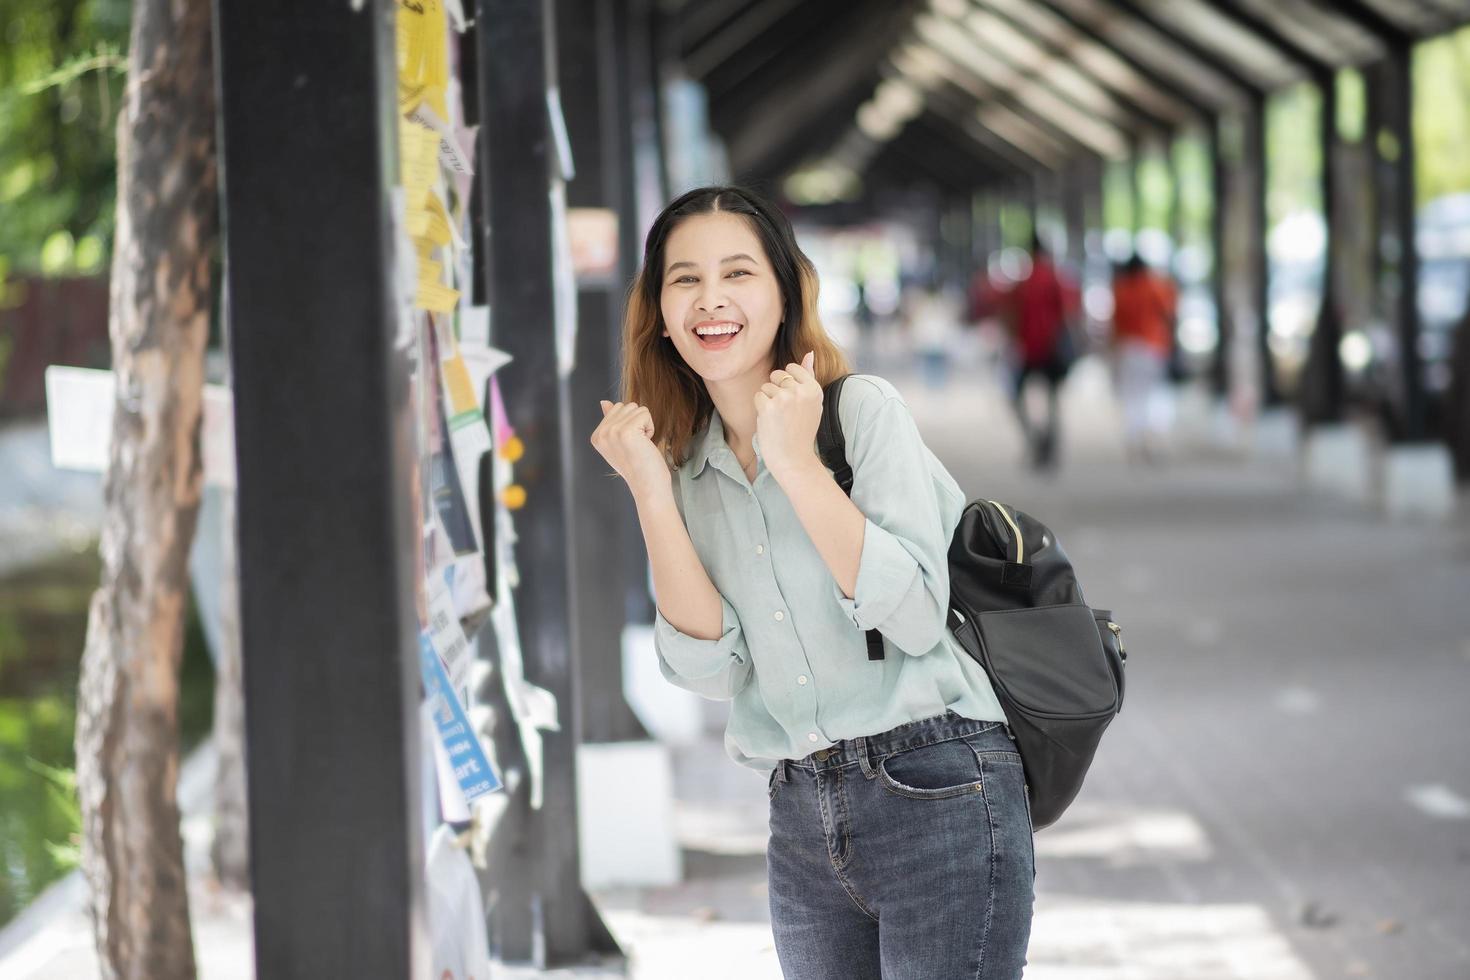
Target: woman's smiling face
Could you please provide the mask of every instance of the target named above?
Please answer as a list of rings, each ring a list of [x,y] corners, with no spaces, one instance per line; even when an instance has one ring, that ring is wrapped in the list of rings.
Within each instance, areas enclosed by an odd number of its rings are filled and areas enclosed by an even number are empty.
[[[721,211],[685,217],[670,233],[665,246],[660,304],[665,330],[684,360],[707,382],[727,381],[756,370],[769,372],[773,345],[783,314],[779,283],[758,238],[745,217]]]

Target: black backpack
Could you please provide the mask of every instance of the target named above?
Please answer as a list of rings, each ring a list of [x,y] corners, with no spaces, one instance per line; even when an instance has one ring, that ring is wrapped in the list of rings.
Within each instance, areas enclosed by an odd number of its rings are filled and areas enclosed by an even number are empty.
[[[1056,821],[1077,795],[1103,733],[1123,704],[1125,654],[1120,628],[1109,611],[1088,608],[1071,565],[1051,530],[1029,515],[991,500],[974,500],[965,507],[947,553],[951,591],[948,626],[965,651],[984,668],[1004,711],[1025,768],[1033,827],[1038,830]],[[850,497],[854,475],[848,463],[837,409],[844,376],[825,385],[823,416],[818,435],[819,455]],[[883,659],[881,634],[872,629],[867,635],[869,659]]]

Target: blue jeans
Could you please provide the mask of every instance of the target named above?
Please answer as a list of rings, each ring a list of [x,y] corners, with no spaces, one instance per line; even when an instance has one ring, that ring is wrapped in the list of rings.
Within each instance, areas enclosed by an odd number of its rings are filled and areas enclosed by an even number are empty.
[[[1003,723],[968,720],[953,713],[902,725],[886,733],[843,741],[799,760],[784,760],[770,776],[769,901],[777,954],[786,980],[1012,980],[1021,976],[1030,933],[1035,869],[1031,824],[1020,757]]]

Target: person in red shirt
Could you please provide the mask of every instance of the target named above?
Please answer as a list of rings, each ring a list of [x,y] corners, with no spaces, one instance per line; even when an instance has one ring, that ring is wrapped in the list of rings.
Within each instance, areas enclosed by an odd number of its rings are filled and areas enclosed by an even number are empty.
[[[1057,463],[1058,422],[1058,389],[1073,360],[1074,346],[1068,322],[1077,306],[1076,286],[1056,265],[1041,239],[1034,236],[1031,250],[1032,264],[1029,274],[1012,289],[1011,298],[1017,358],[1013,395],[1015,409],[1030,447],[1032,464],[1039,470],[1052,469]],[[1034,423],[1027,409],[1025,395],[1027,382],[1032,375],[1039,375],[1047,382],[1047,411],[1044,423]]]
[[[1151,270],[1137,254],[1118,270],[1113,282],[1114,306],[1112,345],[1115,363],[1116,381],[1123,411],[1125,447],[1131,459],[1153,460],[1167,438],[1172,413],[1167,382],[1167,369],[1174,339],[1177,298],[1172,282]]]

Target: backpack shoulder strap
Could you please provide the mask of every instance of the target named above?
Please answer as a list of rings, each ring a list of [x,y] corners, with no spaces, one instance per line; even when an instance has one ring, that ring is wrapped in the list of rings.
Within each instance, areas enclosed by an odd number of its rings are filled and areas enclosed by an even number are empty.
[[[846,457],[845,438],[840,422],[839,407],[841,389],[849,375],[843,375],[828,383],[824,388],[823,413],[818,432],[818,451],[824,465],[834,473],[834,477],[846,494],[851,495],[853,475]]]
[[[851,375],[844,375],[833,380],[824,387],[823,413],[818,432],[818,451],[824,465],[833,472],[836,482],[850,498],[853,485],[853,473],[846,456],[845,437],[841,426],[839,413],[840,393],[844,382]],[[865,632],[869,661],[882,661],[885,657],[882,635],[878,630],[869,630]]]

